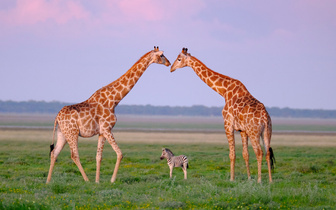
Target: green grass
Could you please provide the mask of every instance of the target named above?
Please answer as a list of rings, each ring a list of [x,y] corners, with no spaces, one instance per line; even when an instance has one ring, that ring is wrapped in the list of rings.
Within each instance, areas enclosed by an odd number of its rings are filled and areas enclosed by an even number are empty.
[[[106,143],[102,163],[100,184],[95,183],[95,168],[96,142],[83,141],[79,143],[79,151],[82,164],[91,182],[85,182],[76,166],[70,158],[69,146],[65,147],[58,158],[50,184],[45,184],[49,166],[49,147],[48,143],[37,141],[26,142],[18,140],[1,140],[0,145],[0,209],[109,209],[113,208],[126,209],[130,208],[137,209],[143,208],[158,209],[292,209],[333,209],[336,205],[336,169],[335,148],[317,147],[273,147],[277,161],[272,184],[268,184],[267,170],[264,160],[263,167],[262,184],[256,183],[257,167],[254,153],[250,150],[250,161],[252,177],[251,181],[247,181],[245,164],[241,154],[241,147],[237,147],[236,174],[236,181],[229,182],[229,152],[227,146],[210,144],[194,145],[188,145],[180,144],[176,145],[130,144],[119,144],[124,155],[118,175],[116,183],[111,185],[110,181],[116,159],[116,155],[110,146]],[[161,150],[163,146],[170,148],[176,155],[183,154],[188,156],[190,164],[188,171],[188,180],[183,180],[183,169],[177,168],[173,170],[173,178],[169,180],[169,171],[166,160],[160,160]]]

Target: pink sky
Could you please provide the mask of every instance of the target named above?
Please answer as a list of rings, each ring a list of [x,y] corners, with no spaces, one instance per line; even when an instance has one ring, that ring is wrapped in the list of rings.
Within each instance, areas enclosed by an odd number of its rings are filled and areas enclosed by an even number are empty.
[[[106,0],[89,1],[69,0],[1,0],[0,5],[0,53],[3,59],[0,63],[0,88],[4,90],[11,87],[11,91],[0,91],[0,100],[55,100],[69,102],[79,102],[86,99],[97,89],[118,78],[140,57],[158,44],[172,63],[182,47],[188,47],[190,52],[201,60],[209,67],[216,71],[241,80],[255,97],[267,106],[336,109],[336,100],[327,90],[335,90],[336,86],[332,78],[336,78],[336,7],[336,1],[286,0],[248,2],[244,1],[196,0],[180,1],[176,0],[165,2],[150,0],[139,1],[127,0],[112,1]],[[130,104],[177,105],[189,105],[200,104],[210,106],[224,106],[223,100],[199,80],[190,69],[182,69],[173,74],[168,73],[169,69],[153,65],[131,92],[122,102]],[[65,83],[55,91],[60,76],[65,73],[70,75],[61,79]],[[13,88],[12,81],[17,81],[20,85]],[[98,75],[96,80],[91,80],[93,72]],[[28,93],[23,94],[21,84]],[[75,94],[69,94],[69,89],[74,90]]]

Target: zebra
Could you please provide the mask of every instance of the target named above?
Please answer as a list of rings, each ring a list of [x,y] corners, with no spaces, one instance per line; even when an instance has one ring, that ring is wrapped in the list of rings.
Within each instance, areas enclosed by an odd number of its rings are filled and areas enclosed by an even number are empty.
[[[189,168],[187,156],[183,155],[178,156],[174,156],[174,155],[171,150],[170,150],[166,148],[162,148],[162,153],[160,158],[161,160],[165,158],[167,159],[167,163],[170,169],[170,178],[172,178],[172,172],[174,167],[182,167],[184,174],[184,179],[187,179],[187,168]]]

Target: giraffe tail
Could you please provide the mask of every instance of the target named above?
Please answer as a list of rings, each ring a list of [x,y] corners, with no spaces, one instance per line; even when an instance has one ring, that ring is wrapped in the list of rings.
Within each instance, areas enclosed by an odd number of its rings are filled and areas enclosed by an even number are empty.
[[[266,123],[265,124],[265,129],[263,135],[264,143],[266,154],[266,156],[268,152],[269,153],[271,169],[274,170],[274,164],[276,163],[274,154],[273,150],[270,145],[272,133],[272,125],[270,121],[271,120],[269,116],[268,119]]]
[[[274,163],[276,163],[273,151],[274,150],[270,147],[269,149],[270,155],[271,169],[274,170]]]
[[[49,158],[51,154],[51,153],[54,149],[54,140],[56,128],[57,124],[58,124],[57,119],[55,119],[54,124],[53,133],[52,144],[50,145],[50,149]]]

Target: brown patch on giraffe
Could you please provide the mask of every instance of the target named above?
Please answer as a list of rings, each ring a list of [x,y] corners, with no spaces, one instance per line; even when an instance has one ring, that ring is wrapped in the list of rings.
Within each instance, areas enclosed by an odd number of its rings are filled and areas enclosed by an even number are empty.
[[[102,115],[104,111],[104,106],[103,108],[102,104],[104,101],[103,99],[101,103],[97,105],[97,113],[96,111],[97,115],[101,116]]]
[[[227,86],[227,91],[232,91],[235,87],[235,85],[233,84],[231,84]]]
[[[213,87],[214,86],[213,82],[209,79],[206,79],[206,84],[207,82],[208,86]]]
[[[129,91],[130,90],[124,89],[121,91],[121,95],[126,95]]]
[[[217,82],[218,78],[219,77],[214,75],[210,77],[210,80],[214,82],[214,83]]]
[[[229,92],[228,92],[227,96],[228,98],[232,98],[233,94],[231,91]]]
[[[221,81],[220,79],[216,81],[215,85],[218,87],[222,87],[223,85],[223,81]]]
[[[207,78],[207,74],[206,71],[202,71],[201,74],[202,78]]]
[[[225,88],[220,87],[222,88],[217,88],[218,91],[217,92],[221,95],[223,96],[225,92]]]
[[[238,90],[240,90],[240,86],[235,86],[233,90],[233,93],[237,93],[242,92]]]
[[[124,87],[120,84],[122,83],[117,83],[117,85],[113,87],[115,87],[115,91],[117,92],[120,92],[123,88]]]
[[[106,92],[102,92],[101,94],[101,98],[107,99],[107,97]]]
[[[108,116],[110,113],[109,109],[104,109],[104,116]]]

